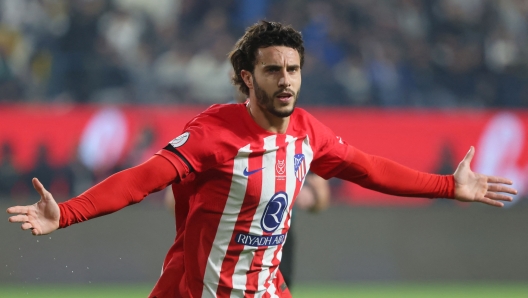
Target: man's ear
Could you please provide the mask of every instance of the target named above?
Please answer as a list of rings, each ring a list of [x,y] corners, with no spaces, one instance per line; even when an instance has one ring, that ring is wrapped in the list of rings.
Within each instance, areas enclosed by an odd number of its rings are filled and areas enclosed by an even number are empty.
[[[244,82],[249,89],[253,89],[253,77],[252,73],[246,70],[241,70],[241,76]]]

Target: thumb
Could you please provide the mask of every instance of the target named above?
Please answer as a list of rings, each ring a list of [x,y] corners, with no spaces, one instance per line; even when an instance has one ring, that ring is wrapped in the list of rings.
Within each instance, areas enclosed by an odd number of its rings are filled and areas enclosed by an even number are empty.
[[[32,181],[33,186],[38,193],[40,194],[42,199],[47,199],[46,192],[47,194],[47,191],[42,184],[37,178],[33,178]]]
[[[463,162],[468,162],[466,163],[470,164],[474,156],[475,152],[475,150],[473,146],[471,146],[465,157],[464,156]]]

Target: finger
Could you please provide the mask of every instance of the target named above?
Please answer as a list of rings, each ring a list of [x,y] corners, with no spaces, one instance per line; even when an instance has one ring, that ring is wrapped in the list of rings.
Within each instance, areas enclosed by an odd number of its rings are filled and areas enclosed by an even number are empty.
[[[480,199],[479,199],[476,201],[492,206],[499,207],[503,207],[504,205],[503,203],[498,201],[494,200],[485,197]]]
[[[463,160],[463,162],[467,162],[468,164],[471,163],[472,159],[474,155],[475,151],[473,146],[471,146],[469,150]]]
[[[27,230],[33,228],[33,225],[31,224],[32,223],[26,222],[22,224],[21,227],[23,230]]]
[[[513,183],[511,180],[503,177],[491,176],[487,176],[487,178],[488,182],[493,183],[499,183],[503,184],[512,185]]]
[[[28,216],[24,214],[19,214],[21,215],[12,216],[8,219],[10,223],[11,222],[13,223],[22,222],[27,222],[29,221],[29,217]]]
[[[509,196],[492,192],[487,192],[485,196],[487,198],[494,199],[492,200],[509,201],[513,201],[513,198]]]
[[[46,195],[47,191],[41,183],[37,178],[33,178],[32,181],[33,186],[37,192],[41,195],[42,198],[46,198]]]
[[[10,214],[27,214],[29,210],[29,206],[14,206],[7,209],[6,212]]]
[[[488,186],[488,190],[491,191],[496,192],[500,192],[512,194],[517,194],[517,190],[513,188],[502,185],[493,184],[489,184]]]

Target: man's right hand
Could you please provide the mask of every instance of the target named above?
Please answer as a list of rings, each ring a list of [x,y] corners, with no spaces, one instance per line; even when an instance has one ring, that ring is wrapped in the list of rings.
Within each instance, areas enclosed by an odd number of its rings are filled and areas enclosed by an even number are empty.
[[[21,227],[24,231],[30,229],[33,235],[43,235],[51,233],[59,228],[60,211],[59,207],[50,192],[47,191],[37,178],[33,178],[32,181],[34,187],[41,197],[40,201],[32,205],[24,206],[14,206],[7,209],[7,213],[16,215],[10,217],[8,222],[17,223],[22,223]]]

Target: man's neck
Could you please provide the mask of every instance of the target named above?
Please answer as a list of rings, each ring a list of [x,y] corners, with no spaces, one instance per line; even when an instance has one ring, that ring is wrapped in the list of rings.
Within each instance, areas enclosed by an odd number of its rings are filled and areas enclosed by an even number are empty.
[[[285,133],[288,127],[289,122],[291,117],[278,117],[263,109],[261,107],[254,103],[255,101],[250,100],[247,105],[247,110],[250,115],[257,124],[261,127],[267,131],[274,133]]]

